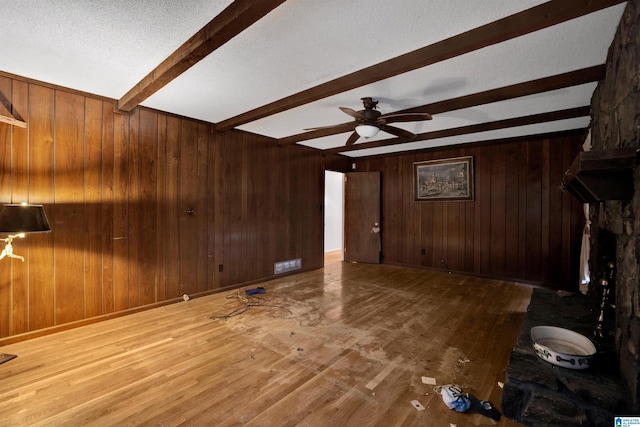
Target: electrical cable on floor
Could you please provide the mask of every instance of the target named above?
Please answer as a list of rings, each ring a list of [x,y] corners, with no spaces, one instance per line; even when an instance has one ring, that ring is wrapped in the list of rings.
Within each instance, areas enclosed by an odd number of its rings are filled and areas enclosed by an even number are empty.
[[[441,266],[444,265],[448,273],[448,274],[452,274],[451,270],[449,268],[448,264],[443,260],[441,260]]]
[[[251,307],[269,307],[281,309],[293,314],[288,308],[281,306],[277,305],[267,304],[267,300],[263,298],[254,296],[247,297],[240,294],[239,290],[235,290],[237,292],[229,294],[224,297],[227,299],[235,299],[243,305],[228,313],[223,315],[213,315],[209,318],[214,319],[223,319],[227,320],[228,318],[236,316],[242,314],[246,311]]]

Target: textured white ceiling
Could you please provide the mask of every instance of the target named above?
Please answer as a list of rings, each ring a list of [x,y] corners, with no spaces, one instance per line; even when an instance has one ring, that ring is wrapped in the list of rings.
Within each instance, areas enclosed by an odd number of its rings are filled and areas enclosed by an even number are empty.
[[[42,81],[117,99],[123,95],[141,79],[228,5],[232,0],[127,0],[53,0],[49,1],[33,0],[10,1],[0,0],[0,70]]]
[[[385,0],[289,0],[187,72],[189,79],[177,79],[143,103],[158,109],[176,108],[193,118],[198,111],[202,120],[217,122],[344,75],[411,51],[541,3],[536,1],[485,0],[483,7],[469,8],[467,0],[441,2],[418,0],[396,2]],[[201,108],[208,99],[225,100],[207,109]],[[359,96],[349,99],[356,107],[361,107]],[[174,104],[181,94],[183,99]],[[319,125],[311,123],[305,127]]]
[[[443,0],[288,0],[144,101],[143,105],[172,113],[216,123],[334,79],[543,3],[538,0]],[[107,1],[85,0],[14,1],[0,0],[0,70],[87,92],[118,99],[233,1],[229,0],[163,0]],[[240,126],[243,130],[277,138],[298,134],[307,128],[348,122],[352,120],[338,109],[339,105],[361,110],[361,97],[371,96],[379,100],[379,110],[385,113],[537,79],[604,63],[625,3],[568,22],[320,100]],[[397,125],[416,133],[426,132],[587,105],[596,84],[586,84],[557,91],[435,115],[432,121]],[[587,127],[588,117],[482,133],[348,152],[353,157],[411,149]],[[322,149],[343,146],[348,133],[301,142]],[[381,132],[375,139],[386,139],[392,136]]]

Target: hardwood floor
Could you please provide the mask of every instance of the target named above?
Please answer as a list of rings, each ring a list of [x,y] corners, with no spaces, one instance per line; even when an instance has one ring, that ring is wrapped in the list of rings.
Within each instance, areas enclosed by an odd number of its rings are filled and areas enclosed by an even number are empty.
[[[518,425],[505,417],[497,422],[476,413],[458,413],[447,408],[432,386],[422,383],[422,376],[434,378],[438,385],[456,383],[466,391],[499,407],[506,365],[530,298],[531,288],[517,284],[394,266],[343,263],[333,254],[323,269],[285,277],[255,285],[264,287],[263,306],[253,306],[237,316],[214,320],[212,316],[228,314],[242,305],[234,298],[224,297],[232,292],[211,295],[2,347],[2,351],[19,357],[0,366],[0,424],[15,426],[105,426],[120,425],[201,426],[425,426]],[[426,408],[419,412],[410,401],[417,400]]]

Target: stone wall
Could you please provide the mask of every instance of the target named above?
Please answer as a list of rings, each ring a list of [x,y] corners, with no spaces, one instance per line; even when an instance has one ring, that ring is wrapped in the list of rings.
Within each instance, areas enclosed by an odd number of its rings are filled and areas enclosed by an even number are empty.
[[[591,249],[597,249],[597,229],[610,230],[615,236],[616,291],[615,296],[615,340],[620,363],[620,374],[629,393],[629,402],[632,410],[640,412],[640,223],[640,167],[634,171],[635,196],[629,201],[607,201],[591,205],[591,221],[596,233],[592,234]],[[605,80],[600,82],[594,93],[591,104],[592,117],[591,128],[592,150],[640,147],[640,24],[639,20],[640,0],[629,0],[607,58]]]

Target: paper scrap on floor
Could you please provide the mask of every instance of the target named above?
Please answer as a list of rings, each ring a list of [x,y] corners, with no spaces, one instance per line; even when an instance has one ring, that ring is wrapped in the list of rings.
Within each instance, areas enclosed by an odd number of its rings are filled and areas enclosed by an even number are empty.
[[[425,384],[432,385],[436,385],[437,383],[435,378],[431,377],[422,376],[422,382]]]

